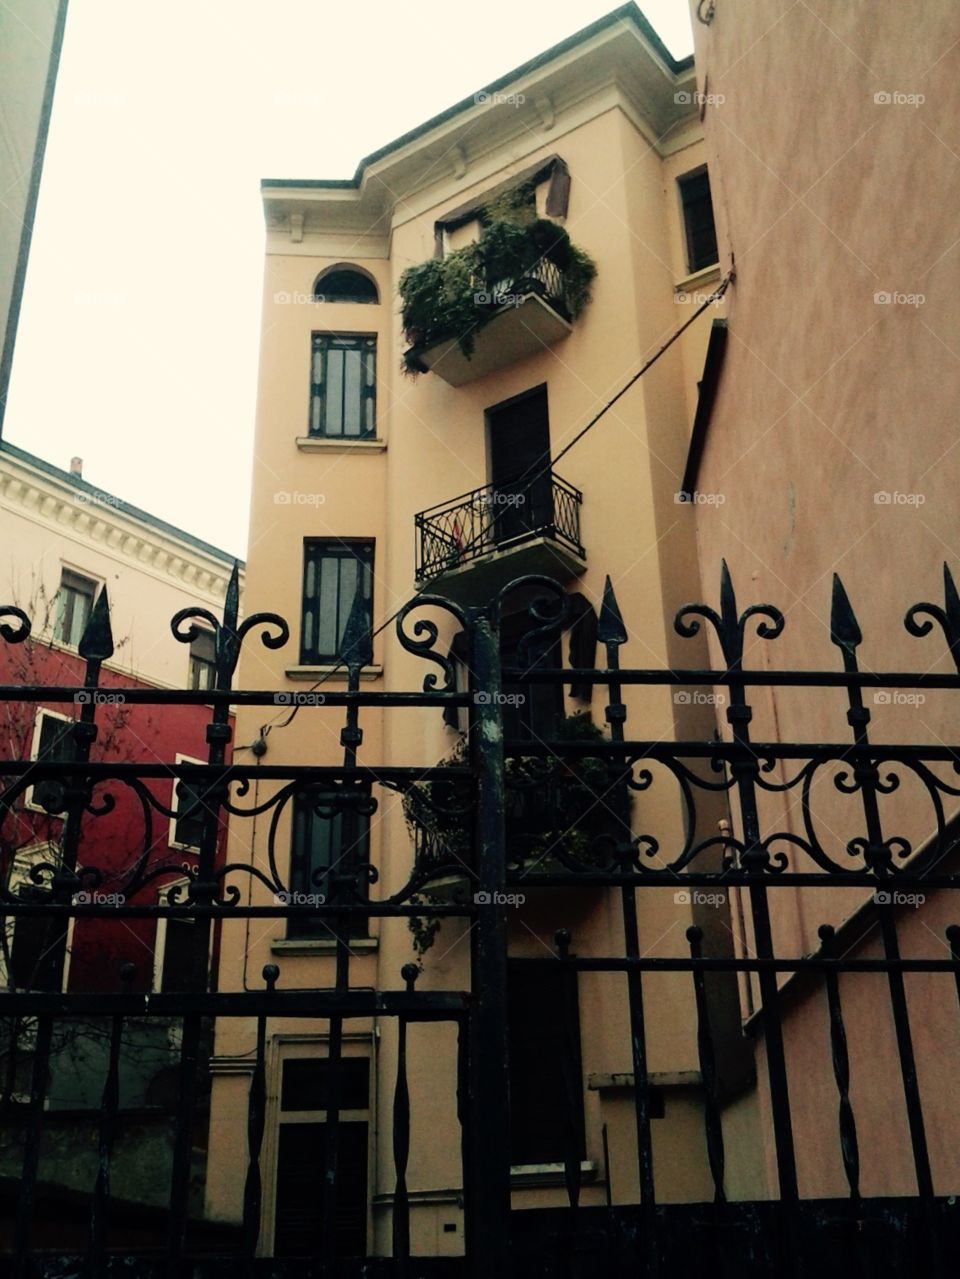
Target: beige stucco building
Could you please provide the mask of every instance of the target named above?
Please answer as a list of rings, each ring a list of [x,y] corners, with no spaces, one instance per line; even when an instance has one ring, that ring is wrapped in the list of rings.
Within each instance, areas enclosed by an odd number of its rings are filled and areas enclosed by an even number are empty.
[[[238,741],[265,740],[265,764],[340,764],[340,710],[292,703],[309,690],[345,688],[338,646],[358,581],[375,638],[363,679],[389,691],[420,688],[424,663],[400,648],[387,621],[420,587],[477,605],[522,571],[558,574],[594,618],[609,573],[631,632],[623,664],[660,666],[705,660],[697,641],[680,644],[669,619],[698,590],[693,514],[679,499],[710,327],[723,308],[712,304],[562,461],[549,488],[525,495],[521,478],[545,455],[554,457],[720,284],[692,61],[674,62],[634,5],[627,5],[366,159],[352,181],[268,180],[263,183],[266,235],[263,324],[246,607],[276,611],[291,620],[292,642],[276,652],[248,645],[240,661],[239,687],[282,690],[277,712],[239,711]],[[552,278],[485,282],[474,302],[481,320],[469,359],[452,336],[403,336],[397,294],[404,271],[434,260],[440,268],[482,237],[504,200],[564,231],[597,267],[590,302],[576,315]],[[585,1128],[584,1203],[637,1201],[629,1032],[619,978],[591,973],[578,990]],[[452,1030],[426,1026],[411,1030],[412,1146],[409,1170],[414,1253],[462,1252],[462,1193]],[[323,1112],[298,1109],[295,1081],[328,1051],[326,1026],[270,1018],[260,1251],[309,1250],[305,1224],[284,1208],[316,1176]],[[656,974],[647,987],[650,1066],[664,1112],[653,1132],[660,1192],[663,1199],[709,1199],[690,983],[678,974]],[[343,1178],[354,1221],[353,1250],[388,1254],[392,1192],[390,1100],[395,1070],[396,1025],[349,1022],[344,1052],[357,1060],[351,1185]],[[208,1212],[215,1220],[239,1222],[247,1167],[243,1137],[256,1036],[250,1023],[221,1021],[214,1061]],[[330,988],[336,947],[325,929],[285,937],[281,920],[225,930],[220,988],[259,988],[264,964],[280,965],[280,988]],[[600,890],[581,898],[573,914],[543,891],[509,912],[510,961],[551,954],[556,927],[571,928],[579,954],[614,954],[622,944],[615,894]],[[364,714],[360,762],[429,766],[454,751],[460,735],[435,713]],[[406,922],[374,920],[352,943],[351,985],[395,990],[414,951]],[[377,896],[399,891],[411,874],[413,850],[399,797],[375,786],[368,856],[379,872]],[[661,690],[626,689],[631,729],[646,736],[710,736],[712,709]],[[272,854],[292,889],[309,892],[314,858],[332,857],[330,840],[290,803],[277,820]],[[564,1203],[562,1165],[533,1131],[514,1161],[514,1204]],[[469,989],[468,925],[448,920],[425,954],[418,989]],[[668,892],[642,894],[640,933],[681,955],[692,906]],[[269,822],[238,824],[229,859],[269,868]],[[682,840],[680,804],[672,797],[649,799],[643,822],[668,844]],[[602,691],[592,701],[568,695],[548,715],[587,713],[603,727]],[[244,902],[270,904],[267,888],[244,878]],[[455,646],[455,625],[438,613],[442,647]],[[253,788],[254,804],[272,794],[266,779]]]

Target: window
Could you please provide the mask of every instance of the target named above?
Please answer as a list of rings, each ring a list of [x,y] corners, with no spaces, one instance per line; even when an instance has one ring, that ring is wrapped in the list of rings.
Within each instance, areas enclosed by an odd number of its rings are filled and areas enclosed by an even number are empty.
[[[31,750],[31,758],[38,761],[53,762],[66,762],[74,758],[73,719],[54,712],[40,709],[36,717]],[[48,812],[55,812],[63,803],[63,782],[47,780],[36,783],[27,793],[26,802],[30,807]]]
[[[327,303],[338,302],[368,304],[377,304],[379,300],[376,283],[370,276],[360,270],[348,267],[334,267],[321,274],[314,285],[314,297],[316,301]]]
[[[345,627],[358,590],[372,631],[372,587],[374,546],[372,542],[354,543],[314,539],[307,539],[304,544],[304,567],[301,638],[301,664],[313,664],[335,662],[346,656],[341,649]]]
[[[197,988],[192,976],[194,965],[195,920],[191,918],[170,916],[157,918],[154,952],[154,989],[163,992],[183,992]],[[180,889],[173,904],[184,904],[186,900],[185,887],[187,881],[181,880],[174,885],[169,883],[160,891],[159,900],[161,904],[169,903],[171,890],[175,887]]]
[[[683,210],[688,266],[689,272],[696,272],[714,264],[718,261],[718,252],[708,173],[705,168],[680,178],[678,182]]]
[[[518,960],[508,963],[508,1022],[511,1122],[511,1161],[513,1165],[564,1162],[573,1137],[581,1160],[585,1155],[577,974],[549,962]]]
[[[310,431],[312,436],[342,439],[368,439],[375,437],[376,338],[371,336],[349,336],[315,332],[312,336]]]
[[[174,846],[194,852],[199,851],[203,836],[206,808],[201,796],[204,786],[203,782],[190,782],[178,779],[173,782],[173,797],[171,806],[176,814],[171,820],[170,841]],[[202,763],[203,761],[177,754],[175,763]]]
[[[71,930],[64,920],[38,915],[7,916],[3,924],[6,940],[6,951],[0,958],[4,984],[9,987],[51,992],[64,989],[68,941]],[[12,860],[7,887],[10,894],[23,902],[45,903],[50,901],[50,889],[34,884],[30,879],[31,869],[40,864],[57,864],[60,849],[55,843],[45,842],[18,850]]]
[[[344,839],[345,813],[334,808],[334,792],[314,790],[296,796],[294,801],[290,872],[291,893],[307,896],[320,895],[331,900],[330,870],[346,872],[369,859],[369,815],[356,814],[355,837],[347,844]],[[292,938],[332,938],[331,925],[334,921],[328,916],[325,920],[303,916],[288,918],[288,936]],[[367,917],[354,914],[347,918],[346,931],[348,936],[366,936],[368,929]],[[364,877],[358,885],[358,891],[365,891],[366,881]]]
[[[273,1253],[277,1256],[310,1256],[316,1253],[322,1220],[326,1151],[326,1109],[329,1084],[329,1060],[322,1058],[289,1058],[283,1062],[278,1139]],[[367,1240],[369,1097],[370,1059],[344,1057],[340,1063],[340,1100],[337,1160],[336,1249],[338,1256],[366,1256]]]
[[[57,599],[57,609],[54,632],[57,641],[77,648],[91,613],[97,590],[97,583],[70,570],[63,569]]]
[[[520,681],[503,682],[503,693],[514,698],[503,705],[503,724],[505,737],[538,740],[554,737],[563,716],[563,688],[557,684]],[[521,664],[521,644],[527,632],[536,628],[527,613],[506,615],[501,622],[500,646],[502,667],[531,671],[539,667],[556,669],[563,665],[560,637],[556,635],[540,639],[526,646]]]
[[[199,690],[214,689],[216,680],[215,657],[215,641],[213,632],[203,630],[190,645],[189,658],[189,688]]]

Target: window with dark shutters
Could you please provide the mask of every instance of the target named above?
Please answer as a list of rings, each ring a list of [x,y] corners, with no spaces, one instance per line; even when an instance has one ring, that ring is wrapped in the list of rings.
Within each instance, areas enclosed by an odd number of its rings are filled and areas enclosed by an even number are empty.
[[[508,981],[508,1017],[511,1123],[511,1162],[516,1165],[564,1162],[570,1147],[572,1132],[581,1160],[584,1156],[582,1080],[576,974],[556,965],[527,960],[510,961]]]
[[[709,178],[706,168],[678,179],[683,212],[689,272],[696,272],[714,264],[718,261],[718,249]]]
[[[278,1138],[274,1234],[274,1256],[309,1256],[318,1253],[322,1226],[327,1133],[326,1117],[329,1083],[329,1062],[323,1058],[288,1058],[283,1064],[281,1084],[281,1111]],[[340,1121],[338,1125],[336,1231],[337,1256],[365,1256],[367,1250],[369,1058],[342,1058],[340,1065]]]

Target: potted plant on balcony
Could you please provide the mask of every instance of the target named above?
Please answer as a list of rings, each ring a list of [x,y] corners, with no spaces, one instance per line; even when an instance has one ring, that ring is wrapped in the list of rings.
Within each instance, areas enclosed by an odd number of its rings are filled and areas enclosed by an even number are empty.
[[[404,369],[415,374],[424,370],[419,354],[439,342],[454,339],[467,359],[473,354],[477,332],[494,317],[503,304],[503,298],[537,292],[568,319],[574,321],[588,303],[596,268],[591,258],[571,242],[566,230],[551,220],[537,217],[532,189],[520,187],[491,202],[481,217],[482,228],[477,241],[443,257],[406,269],[399,282],[402,328],[410,349],[404,354]]]
[[[575,867],[606,868],[614,861],[614,850],[631,840],[630,816],[633,797],[622,782],[612,778],[608,760],[600,756],[551,754],[546,756],[522,756],[509,758],[506,765],[508,858],[511,864],[532,870],[575,873]],[[605,733],[583,712],[563,718],[551,740],[561,743],[592,744],[606,741]]]

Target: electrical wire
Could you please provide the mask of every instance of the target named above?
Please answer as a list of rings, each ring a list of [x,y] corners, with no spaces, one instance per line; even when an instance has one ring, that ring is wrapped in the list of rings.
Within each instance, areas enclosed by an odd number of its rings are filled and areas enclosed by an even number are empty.
[[[513,482],[518,484],[529,478],[530,485],[552,472],[556,464],[582,439],[588,434],[611,409],[661,357],[700,316],[709,307],[722,298],[735,277],[735,271],[731,269],[717,287],[690,316],[593,417],[553,458],[548,458],[539,471],[530,475],[530,468]],[[371,632],[371,640],[388,628],[415,598],[425,592],[430,584],[428,580],[416,587],[411,598]],[[282,722],[273,721],[261,726],[261,737],[265,740],[274,727],[281,729],[291,725],[301,707],[297,704]],[[307,691],[312,693],[344,669],[346,664],[342,658]],[[472,549],[484,534],[480,532],[460,550],[461,557]]]

